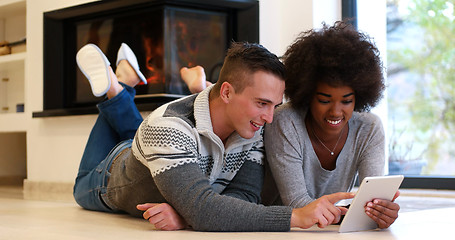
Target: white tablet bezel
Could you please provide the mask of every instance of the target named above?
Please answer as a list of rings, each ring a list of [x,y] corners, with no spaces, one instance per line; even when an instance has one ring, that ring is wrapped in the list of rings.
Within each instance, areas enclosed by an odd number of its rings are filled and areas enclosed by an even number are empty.
[[[395,194],[398,190],[404,178],[404,175],[393,175],[389,176],[369,177],[364,178],[340,226],[339,231],[340,233],[345,232],[368,230],[377,228],[376,222],[369,217],[365,212],[365,207],[366,203],[371,201],[374,199],[383,199],[392,200]]]

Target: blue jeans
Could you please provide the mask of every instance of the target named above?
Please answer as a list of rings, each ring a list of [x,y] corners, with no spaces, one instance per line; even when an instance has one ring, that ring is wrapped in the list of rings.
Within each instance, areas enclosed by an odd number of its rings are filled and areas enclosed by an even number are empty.
[[[135,89],[123,84],[124,88],[118,95],[113,98],[102,102],[97,105],[100,113],[91,132],[82,157],[77,177],[75,182],[73,194],[76,201],[81,207],[91,210],[110,212],[116,211],[110,208],[102,198],[106,193],[108,179],[110,175],[109,170],[114,159],[123,149],[131,147],[132,140],[139,126],[143,120],[134,102]]]

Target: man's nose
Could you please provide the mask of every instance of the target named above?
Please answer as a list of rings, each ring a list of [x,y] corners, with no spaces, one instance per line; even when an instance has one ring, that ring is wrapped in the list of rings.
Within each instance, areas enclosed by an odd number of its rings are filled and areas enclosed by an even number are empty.
[[[268,109],[267,110],[263,116],[263,120],[267,123],[271,123],[273,120],[274,110],[275,108],[273,107],[271,107]]]

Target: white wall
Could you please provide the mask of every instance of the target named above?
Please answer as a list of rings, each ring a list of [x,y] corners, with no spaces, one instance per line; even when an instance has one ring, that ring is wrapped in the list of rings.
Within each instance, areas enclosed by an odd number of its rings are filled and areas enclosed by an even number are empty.
[[[76,175],[81,155],[91,127],[95,120],[95,115],[88,116],[44,118],[33,118],[30,122],[27,133],[27,180],[37,182],[73,182]],[[42,111],[43,95],[43,12],[50,11],[91,1],[87,0],[27,0],[27,49],[26,74],[26,82],[25,86],[27,107],[31,111]]]
[[[282,56],[288,47],[296,38],[301,32],[309,30],[313,28],[319,28],[325,22],[330,25],[336,21],[341,19],[341,0],[260,0],[260,43],[278,56]]]
[[[82,153],[90,131],[96,119],[96,115],[37,118],[31,119],[27,132],[27,182],[73,183],[75,178]],[[291,44],[300,32],[319,26],[323,20],[330,24],[341,15],[340,0],[260,0],[260,43],[279,56],[285,52],[287,46]],[[90,0],[27,0],[27,50],[26,73],[26,103],[31,112],[42,111],[43,94],[43,12],[49,11],[74,5],[90,2]]]

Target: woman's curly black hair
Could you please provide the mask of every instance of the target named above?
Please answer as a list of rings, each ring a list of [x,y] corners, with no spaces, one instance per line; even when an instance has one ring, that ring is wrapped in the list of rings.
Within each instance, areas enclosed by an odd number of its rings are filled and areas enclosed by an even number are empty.
[[[379,51],[375,46],[367,35],[359,32],[353,27],[347,23],[340,21],[329,27],[325,23],[320,31],[312,30],[303,32],[287,50],[283,57],[286,71],[286,85],[285,94],[294,109],[303,110],[307,108],[316,90],[316,85],[321,82],[326,83],[334,87],[341,86],[349,86],[354,90],[355,98],[355,111],[368,111],[377,104],[382,97],[385,87],[381,61],[379,57]]]

